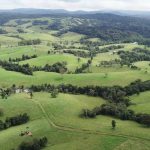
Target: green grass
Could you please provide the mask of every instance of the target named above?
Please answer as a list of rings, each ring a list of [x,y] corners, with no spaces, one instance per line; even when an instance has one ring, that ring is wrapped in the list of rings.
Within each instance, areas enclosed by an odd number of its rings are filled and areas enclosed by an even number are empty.
[[[69,41],[79,41],[82,37],[83,39],[84,35],[76,33],[70,32],[64,34],[60,37],[62,40]]]
[[[93,63],[95,65],[99,65],[101,61],[109,61],[117,59],[120,59],[118,55],[116,54],[114,54],[114,55],[110,52],[106,53],[102,53],[98,54],[95,58],[94,56]]]
[[[0,59],[3,60],[9,60],[9,58],[18,58],[22,57],[23,54],[28,55],[33,55],[35,54],[39,56],[43,55],[47,55],[48,50],[51,50],[51,48],[47,46],[43,45],[38,45],[36,46],[20,46],[16,47],[2,48],[0,50]]]
[[[0,97],[0,106],[4,111],[4,116],[0,117],[0,120],[4,120],[7,117],[13,116],[22,113],[28,113],[30,116],[30,121],[26,124],[0,131],[0,150],[9,150],[16,147],[23,141],[27,141],[44,136],[48,137],[48,145],[44,150],[100,150],[150,150],[150,136],[149,129],[133,121],[123,121],[107,116],[98,116],[94,119],[84,119],[79,117],[82,110],[86,108],[91,109],[107,102],[103,99],[81,95],[59,94],[57,98],[51,98],[50,93],[41,93],[34,93],[33,100],[30,99],[28,94],[18,94],[12,95],[6,100],[2,100]],[[53,35],[59,31],[43,30],[38,26],[31,26],[34,19],[29,19],[31,22],[19,25],[13,20],[6,23],[4,28],[9,32],[8,34],[0,35],[0,42],[2,46],[0,49],[0,60],[7,60],[10,58],[20,58],[23,54],[28,55],[38,54],[37,58],[21,62],[19,64],[29,63],[30,65],[43,66],[47,63],[51,65],[58,62],[67,61],[67,66],[70,71],[74,71],[77,66],[81,66],[81,64],[87,62],[88,58],[82,58],[79,64],[76,57],[69,54],[62,54],[48,55],[47,52],[54,49],[50,46],[46,46],[47,42],[52,43],[52,42],[65,45],[68,44],[68,46],[72,44],[71,42],[74,41],[75,50],[78,50],[78,47],[83,45],[79,43],[80,39],[85,36],[83,35],[71,32],[66,33],[59,37]],[[63,77],[59,74],[55,73],[41,72],[34,72],[33,76],[28,76],[20,73],[8,71],[0,68],[0,87],[9,87],[13,84],[20,85],[29,86],[33,84],[37,85],[46,83],[53,84],[71,84],[79,86],[93,85],[104,86],[110,86],[117,85],[124,86],[138,79],[144,80],[150,80],[150,69],[149,62],[144,61],[133,64],[141,68],[141,70],[137,71],[132,70],[127,67],[121,67],[117,65],[110,67],[95,67],[102,61],[108,61],[120,58],[117,54],[113,55],[111,52],[98,54],[94,59],[89,71],[93,73],[75,74],[64,74]],[[138,113],[150,113],[150,92],[145,92],[138,95],[130,96],[131,101],[136,104],[128,107]],[[17,38],[7,37],[10,35],[18,35],[26,40],[39,38],[42,40],[42,44],[35,46],[17,46],[17,43],[21,40]],[[62,25],[66,28],[72,25],[80,24],[82,20],[75,18],[70,22],[66,19],[62,19]],[[120,50],[130,51],[136,47],[144,48],[144,46],[130,43],[125,44],[123,43],[119,43],[126,47]],[[25,131],[27,125],[33,134],[33,138],[29,137],[20,137],[19,135],[21,131]],[[117,123],[116,129],[112,131],[111,124],[112,119],[115,119]],[[22,28],[26,33],[19,34],[16,32],[18,28]],[[48,20],[50,24],[54,19],[40,18],[40,20]],[[101,40],[96,38],[89,39],[89,41],[95,42]],[[100,46],[100,48],[111,46],[109,45]],[[107,77],[105,77],[105,73],[108,73]]]
[[[140,68],[144,71],[150,71],[150,62],[148,61],[142,61],[134,63],[134,65]]]
[[[43,41],[56,42],[58,40],[57,37],[55,37],[49,34],[43,33],[36,33],[32,32],[34,33],[23,33],[19,34],[19,36],[27,40],[31,40],[39,38],[40,39]]]
[[[98,131],[103,133],[106,132],[110,134],[120,134],[141,137],[145,137],[150,138],[150,134],[146,132],[150,129],[142,127],[141,125],[131,121],[122,121],[118,119],[116,119],[117,123],[117,130],[114,132],[111,128],[111,122],[112,118],[110,117],[103,116],[99,116],[95,119],[83,119],[78,116],[83,108],[87,108],[91,109],[95,107],[96,106],[100,106],[105,101],[99,98],[96,98],[78,95],[76,96],[65,94],[59,94],[58,98],[54,99],[50,97],[50,94],[38,93],[36,95],[35,93],[36,101],[40,102],[52,120],[57,124],[66,127],[71,127],[77,129],[87,130],[94,131]],[[42,99],[38,96],[42,94]]]
[[[67,67],[69,70],[70,71],[74,71],[76,68],[81,66],[82,64],[87,62],[87,59],[82,58],[79,60],[81,60],[78,64],[78,60],[76,56],[68,54],[53,54],[55,55],[51,55],[41,56],[34,59],[32,59],[25,61],[24,61],[19,64],[25,64],[27,63],[31,65],[32,66],[45,66],[45,64],[49,64],[51,65],[58,62],[67,62]]]
[[[107,86],[118,85],[123,86],[127,85],[133,81],[138,80],[136,79],[149,80],[149,78],[150,80],[149,75],[139,71],[134,71],[118,72],[114,72],[108,73],[108,75],[105,79],[105,73],[95,73],[75,74],[64,74],[63,77],[59,74],[55,73],[43,72],[35,72],[33,76],[30,76],[15,72],[7,71],[3,69],[0,69],[0,86],[3,87],[10,87],[12,84],[29,86],[33,84],[42,84],[46,83],[55,84],[63,84],[61,83],[67,84],[71,84],[81,86],[92,85]]]
[[[132,105],[131,104],[130,109],[133,109],[135,112],[140,113],[145,113],[150,114],[150,92],[144,92],[139,95],[135,95],[130,97],[132,103],[134,103],[134,105]]]
[[[133,150],[137,147],[137,150],[148,150],[150,147],[149,141],[139,138],[150,138],[149,129],[145,128],[138,124],[133,122],[127,121],[123,121],[116,119],[117,123],[117,127],[115,131],[111,129],[111,117],[100,116],[95,119],[83,119],[78,116],[80,112],[83,108],[87,108],[92,109],[92,108],[105,102],[103,99],[79,95],[59,94],[57,98],[51,98],[50,94],[46,93],[34,93],[32,101],[27,94],[19,94],[13,95],[6,100],[0,99],[0,104],[1,108],[4,108],[4,117],[0,118],[1,119],[5,118],[6,116],[10,116],[26,112],[30,115],[31,119],[30,122],[24,125],[16,126],[0,132],[0,140],[1,150],[9,150],[18,146],[21,141],[28,141],[32,139],[31,137],[20,137],[19,135],[21,131],[25,131],[28,125],[29,129],[33,134],[33,138],[38,137],[46,136],[49,142],[45,150],[55,150],[68,149],[68,148],[72,150],[81,149],[96,150],[100,148],[102,150],[115,150],[128,149]],[[53,121],[57,125],[61,126],[62,130],[60,129],[55,128],[49,124],[49,119]],[[45,116],[39,106],[39,104],[41,105],[48,115],[49,116]],[[67,130],[65,131],[62,129],[68,128],[66,127],[70,127],[73,129],[71,131]],[[133,136],[140,137],[136,139],[132,138]],[[90,133],[87,132],[89,129]]]
[[[124,67],[120,67],[120,65],[114,65],[110,67],[106,67],[100,66],[102,67],[95,66],[91,65],[93,66],[90,66],[89,71],[93,73],[104,73],[119,72],[123,72],[121,73],[125,72],[130,71],[128,72],[132,71],[129,67],[125,66]],[[87,70],[88,72],[88,69]]]
[[[16,46],[17,44],[20,40],[20,39],[12,37],[10,37],[6,35],[0,35],[0,44],[3,46],[7,45],[8,46]]]

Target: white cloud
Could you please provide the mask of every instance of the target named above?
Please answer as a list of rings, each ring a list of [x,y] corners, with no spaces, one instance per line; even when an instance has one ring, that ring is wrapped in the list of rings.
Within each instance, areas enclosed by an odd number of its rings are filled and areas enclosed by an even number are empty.
[[[111,0],[0,0],[0,9],[4,9],[21,8],[40,8],[55,9],[59,9],[76,10],[101,10],[105,9],[114,10],[150,10],[150,0]]]

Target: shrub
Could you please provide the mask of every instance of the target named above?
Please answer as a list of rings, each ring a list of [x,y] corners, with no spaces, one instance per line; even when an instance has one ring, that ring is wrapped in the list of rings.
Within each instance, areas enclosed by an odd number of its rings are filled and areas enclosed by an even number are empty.
[[[0,108],[0,116],[3,116],[3,110],[4,109]]]
[[[47,145],[48,141],[49,140],[45,137],[38,139],[34,139],[33,141],[27,142],[23,142],[19,145],[18,150],[39,150],[43,148]]]
[[[54,98],[56,98],[57,97],[59,93],[58,94],[58,89],[54,89],[51,93],[51,97]]]

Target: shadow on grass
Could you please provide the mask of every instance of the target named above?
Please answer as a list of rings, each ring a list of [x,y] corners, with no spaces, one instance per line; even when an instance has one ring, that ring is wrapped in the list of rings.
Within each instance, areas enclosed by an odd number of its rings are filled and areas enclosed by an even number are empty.
[[[63,81],[64,78],[60,77],[58,77],[54,79],[56,80],[54,81]]]

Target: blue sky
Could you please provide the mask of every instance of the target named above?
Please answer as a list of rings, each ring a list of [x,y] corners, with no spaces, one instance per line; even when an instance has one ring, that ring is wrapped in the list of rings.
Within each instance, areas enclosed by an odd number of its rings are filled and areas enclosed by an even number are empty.
[[[0,0],[0,9],[4,9],[23,8],[37,8],[54,9],[58,9],[77,10],[144,10],[150,10],[150,0]]]

